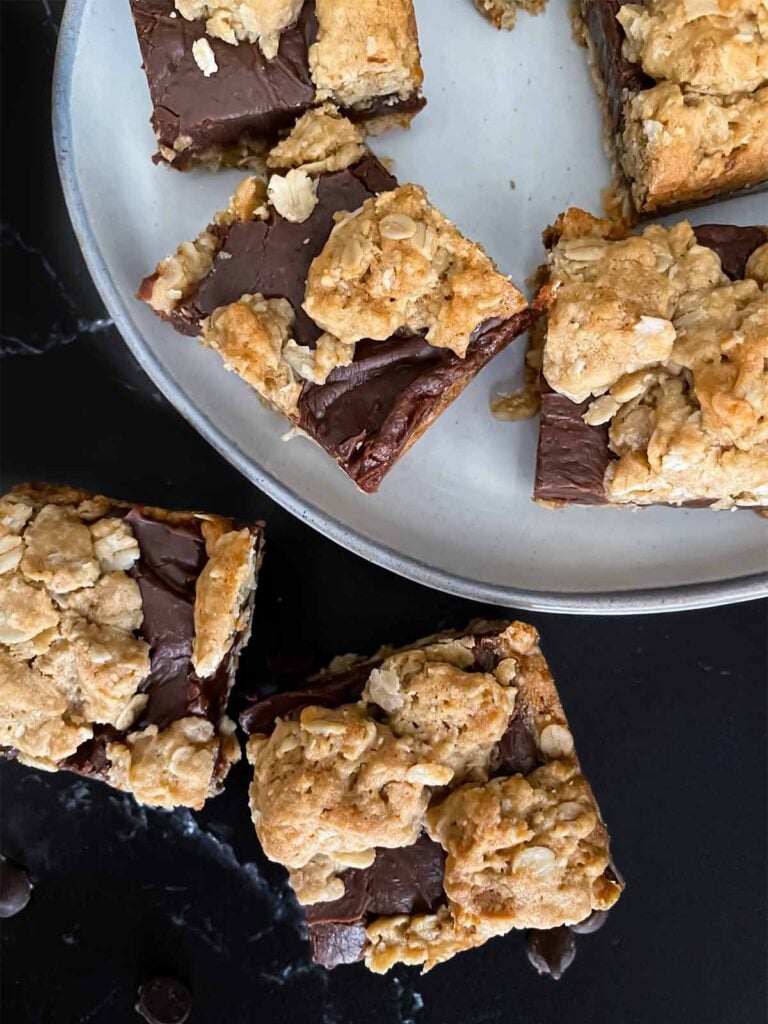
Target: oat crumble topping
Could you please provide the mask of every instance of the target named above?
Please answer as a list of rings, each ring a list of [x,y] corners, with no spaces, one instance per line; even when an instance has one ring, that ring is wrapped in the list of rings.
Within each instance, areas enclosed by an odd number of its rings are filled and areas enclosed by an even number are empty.
[[[768,493],[768,292],[761,275],[766,253],[756,250],[744,281],[729,281],[714,251],[698,244],[690,224],[684,221],[669,229],[653,225],[638,235],[616,240],[594,236],[602,223],[593,219],[589,227],[566,215],[564,233],[550,255],[551,279],[545,290],[549,316],[543,368],[548,385],[577,403],[594,397],[583,419],[593,425],[609,423],[609,446],[617,458],[608,469],[605,488],[611,501],[633,503],[706,501],[722,507],[767,503]]]
[[[312,109],[299,118],[288,136],[273,147],[267,158],[267,167],[274,169],[302,168],[307,174],[331,173],[345,169],[360,160],[365,152],[363,131],[340,113],[331,103],[325,103],[320,107]]]
[[[55,771],[103,726],[113,727],[118,737],[107,746],[109,784],[132,793],[141,801],[171,808],[179,803],[200,808],[211,791],[216,759],[225,765],[238,759],[239,750],[230,721],[223,717],[216,727],[206,719],[188,716],[160,731],[152,724],[119,738],[137,722],[149,698],[142,688],[150,674],[150,645],[138,634],[144,618],[139,583],[128,574],[140,556],[140,547],[128,521],[116,514],[133,506],[66,488],[28,485],[0,499],[0,745],[14,749],[21,763]],[[201,679],[215,672],[239,635],[248,638],[250,593],[255,584],[256,543],[249,529],[233,530],[229,520],[210,516],[200,518],[208,559],[196,587],[193,662]],[[160,522],[188,521],[191,514],[147,509]]]
[[[175,7],[186,20],[205,20],[207,34],[235,46],[240,42],[257,43],[265,57],[271,60],[277,55],[282,31],[295,22],[305,0],[175,0]]]
[[[624,129],[618,145],[619,161],[628,181],[635,208],[645,214],[668,206],[693,202],[760,182],[768,172],[768,11],[763,0],[649,0],[642,4],[623,4],[616,15],[625,33],[623,56],[656,82],[653,86],[628,97],[624,107]]]
[[[215,56],[210,44],[207,39],[203,37],[195,41],[192,46],[193,55],[196,63],[206,78],[207,78],[219,71]],[[179,148],[179,138],[174,144],[174,149],[182,151],[188,146],[183,145]]]
[[[516,927],[552,927],[585,919],[593,909],[610,907],[620,895],[620,885],[604,876],[609,862],[607,835],[589,787],[580,772],[571,737],[534,628],[514,622],[496,627],[497,668],[485,673],[475,665],[475,635],[431,637],[415,648],[388,653],[371,671],[359,702],[334,708],[305,707],[296,718],[278,719],[271,735],[252,735],[246,748],[255,773],[249,796],[255,828],[267,856],[285,865],[300,902],[310,904],[338,899],[345,893],[340,871],[371,866],[377,849],[411,845],[424,830],[446,850],[445,905],[433,914],[379,918],[369,923],[366,964],[379,973],[399,962],[430,966]],[[513,715],[519,714],[538,747],[543,764],[528,774],[492,778],[492,756]]]
[[[474,331],[485,319],[510,317],[525,307],[525,299],[506,277],[502,276],[480,246],[465,239],[453,224],[431,205],[424,190],[410,183],[366,201],[360,209],[339,219],[322,253],[313,261],[308,277],[304,309],[320,326],[344,342],[354,343],[364,338],[383,340],[402,330],[418,331],[426,329],[426,339],[431,345],[450,348],[463,359]]]

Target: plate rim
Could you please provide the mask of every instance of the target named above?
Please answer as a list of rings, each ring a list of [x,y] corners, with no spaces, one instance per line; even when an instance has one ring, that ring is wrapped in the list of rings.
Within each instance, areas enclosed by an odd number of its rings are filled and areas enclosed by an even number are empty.
[[[86,212],[77,177],[73,152],[70,99],[78,33],[89,0],[67,0],[59,31],[52,84],[52,124],[55,155],[68,211],[78,243],[93,281],[117,329],[143,370],[169,401],[203,438],[246,478],[294,516],[344,548],[377,565],[413,581],[468,600],[531,611],[567,614],[650,614],[709,608],[768,597],[768,573],[758,573],[710,582],[621,591],[569,592],[538,591],[484,582],[442,570],[368,538],[324,512],[258,464],[202,412],[160,364],[132,322],[130,312],[113,281]]]

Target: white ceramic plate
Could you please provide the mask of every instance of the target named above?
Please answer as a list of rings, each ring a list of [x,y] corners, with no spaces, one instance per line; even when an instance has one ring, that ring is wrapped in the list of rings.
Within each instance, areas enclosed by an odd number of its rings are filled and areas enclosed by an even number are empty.
[[[178,242],[194,236],[232,192],[239,174],[177,173],[152,165],[151,110],[127,0],[70,0],[61,32],[55,83],[54,133],[67,202],[90,270],[112,316],[141,365],[186,418],[246,476],[304,521],[362,556],[423,583],[474,599],[524,608],[574,612],[666,611],[750,599],[768,594],[768,524],[755,514],[651,509],[643,512],[577,509],[549,512],[531,502],[537,424],[495,422],[488,411],[490,394],[520,381],[522,341],[495,360],[389,475],[377,496],[362,496],[324,453],[306,440],[280,441],[286,424],[264,409],[244,383],[224,370],[216,355],[158,321],[133,295],[138,283]],[[608,175],[596,102],[582,51],[571,40],[566,0],[552,0],[545,17],[521,16],[515,33],[496,33],[465,0],[416,0],[429,104],[412,129],[374,140],[376,152],[395,159],[397,176],[426,185],[434,202],[471,237],[480,241],[521,287],[541,258],[540,231],[571,203],[597,212]],[[766,222],[766,199],[758,196],[695,211],[693,221]]]

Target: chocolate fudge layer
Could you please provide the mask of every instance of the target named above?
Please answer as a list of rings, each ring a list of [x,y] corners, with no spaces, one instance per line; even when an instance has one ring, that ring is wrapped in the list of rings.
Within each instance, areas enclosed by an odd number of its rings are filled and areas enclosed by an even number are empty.
[[[242,525],[220,516],[166,510],[131,504],[67,488],[25,484],[0,499],[0,741],[4,754],[44,769],[66,769],[105,781],[150,805],[199,807],[220,789],[230,765],[239,758],[239,747],[225,710],[241,649],[249,637],[256,578],[263,544],[263,524]]]
[[[521,623],[474,623],[465,634],[443,633],[400,651],[384,650],[371,659],[342,658],[301,690],[258,699],[241,717],[255,774],[250,794],[254,824],[267,856],[288,867],[292,885],[306,912],[314,959],[328,967],[363,959],[371,970],[382,973],[398,962],[431,966],[514,929],[550,930],[579,925],[614,904],[623,887],[610,862],[608,837],[591,790],[581,774],[567,722],[533,628]]]
[[[722,197],[762,190],[768,186],[768,28],[761,0],[737,0],[727,5],[695,5],[683,0],[647,0],[642,5],[618,0],[579,0],[579,11],[604,109],[606,132],[616,161],[617,183],[627,218],[646,217]]]
[[[768,414],[765,325],[768,314],[768,228],[721,225],[650,227],[640,236],[621,237],[621,230],[574,209],[561,218],[553,234],[547,280],[536,302],[548,312],[535,499],[550,504],[667,504],[721,508],[768,504],[768,440],[764,425]]]
[[[193,243],[186,243],[143,282],[138,295],[184,334],[198,334],[275,409],[316,440],[364,491],[374,491],[394,463],[490,360],[529,326],[533,316],[520,292],[501,274],[479,246],[466,240],[429,202],[422,189],[398,182],[363,145],[360,130],[330,106],[304,114],[291,134],[270,153],[269,164],[275,170],[267,189],[255,178],[244,180],[229,205]]]
[[[425,105],[420,93],[422,77],[415,20],[410,0],[387,0],[386,4],[355,0],[293,0],[272,11],[258,11],[233,0],[218,0],[217,4],[184,0],[130,0],[153,107],[152,123],[160,150],[155,158],[181,170],[200,165],[261,166],[267,146],[309,108],[329,98],[345,109],[351,118],[375,130],[391,123],[406,124]]]

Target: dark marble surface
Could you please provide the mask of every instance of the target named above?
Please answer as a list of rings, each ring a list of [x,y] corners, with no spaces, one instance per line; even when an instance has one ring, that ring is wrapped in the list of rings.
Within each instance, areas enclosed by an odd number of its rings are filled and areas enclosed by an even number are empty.
[[[247,770],[242,764],[232,773],[225,793],[199,814],[142,810],[128,798],[74,777],[45,775],[7,762],[0,767],[3,853],[27,865],[36,885],[30,903],[18,917],[2,922],[2,1019],[5,1024],[128,1024],[139,1019],[132,1009],[138,984],[157,973],[174,973],[194,990],[193,1024],[289,1021],[296,1024],[561,1024],[757,1024],[766,1020],[766,604],[760,603],[685,615],[607,620],[525,615],[540,628],[588,772],[612,830],[617,860],[628,879],[628,890],[601,933],[581,939],[575,963],[559,984],[537,976],[526,963],[520,935],[496,941],[422,977],[409,969],[371,978],[358,966],[328,974],[310,965],[299,917],[279,870],[261,857],[246,807]],[[371,567],[298,523],[258,492],[207,447],[142,376],[102,309],[79,255],[62,200],[50,142],[49,91],[60,2],[3,0],[3,348],[3,484],[42,477],[170,506],[195,506],[268,520],[268,553],[258,597],[255,635],[237,687],[241,693],[260,681],[280,682],[344,650],[369,651],[383,641],[403,641],[493,610],[432,592]]]

